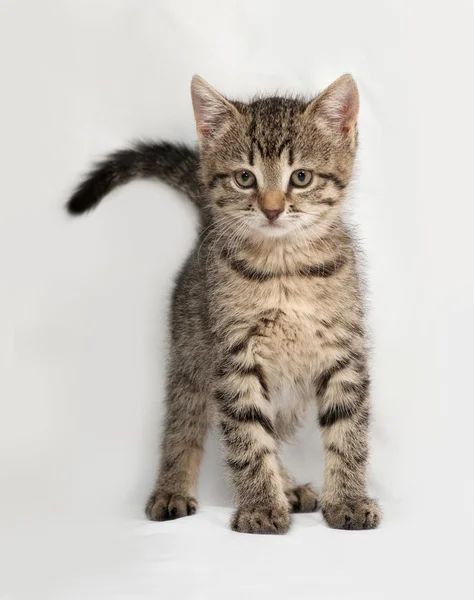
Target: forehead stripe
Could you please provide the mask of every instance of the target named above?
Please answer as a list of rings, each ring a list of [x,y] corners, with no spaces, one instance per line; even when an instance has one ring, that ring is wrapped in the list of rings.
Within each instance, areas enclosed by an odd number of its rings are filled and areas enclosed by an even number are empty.
[[[249,151],[248,160],[250,165],[253,166],[254,166],[254,151],[253,142],[252,144]]]

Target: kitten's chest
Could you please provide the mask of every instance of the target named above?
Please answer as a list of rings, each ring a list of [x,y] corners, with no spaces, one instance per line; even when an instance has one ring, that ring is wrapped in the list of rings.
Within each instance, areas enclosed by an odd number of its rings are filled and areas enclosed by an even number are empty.
[[[275,302],[262,302],[262,312],[267,315],[266,319],[256,318],[263,323],[263,335],[261,339],[261,344],[270,354],[274,364],[285,368],[286,373],[291,368],[295,370],[295,376],[305,364],[307,370],[310,363],[317,359],[320,349],[318,334],[321,324],[321,318],[325,311],[323,307],[314,296],[309,289],[292,289],[288,285],[277,291],[278,296]]]
[[[248,287],[245,294],[241,292],[237,303],[234,307],[238,313],[245,316],[249,326],[257,332],[255,349],[268,364],[269,368],[297,377],[310,373],[312,366],[319,362],[323,347],[323,335],[324,325],[333,313],[335,301],[335,292],[327,281],[301,278],[282,278]]]

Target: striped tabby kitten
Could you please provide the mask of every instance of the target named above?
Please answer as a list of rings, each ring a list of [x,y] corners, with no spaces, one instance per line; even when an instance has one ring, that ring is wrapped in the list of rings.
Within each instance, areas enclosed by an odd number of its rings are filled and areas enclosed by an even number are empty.
[[[235,486],[237,509],[230,523],[235,532],[284,534],[290,526],[290,512],[314,512],[320,503],[324,517],[331,528],[368,529],[378,526],[381,510],[366,493],[369,411],[369,380],[364,332],[364,313],[353,242],[341,219],[341,209],[352,174],[357,143],[358,91],[352,76],[344,75],[311,102],[281,97],[260,98],[247,103],[227,100],[199,77],[192,78],[192,95],[200,151],[171,143],[142,143],[110,155],[92,171],[67,203],[69,213],[80,214],[94,207],[112,189],[137,177],[155,177],[186,193],[200,211],[201,236],[176,280],[171,311],[171,353],[167,390],[167,412],[159,475],[145,511],[149,519],[158,521],[191,515],[197,510],[196,487],[205,438],[214,417],[219,423],[227,463]],[[297,485],[279,459],[281,444],[292,437],[310,404],[317,403],[326,459],[322,498],[308,485]]]

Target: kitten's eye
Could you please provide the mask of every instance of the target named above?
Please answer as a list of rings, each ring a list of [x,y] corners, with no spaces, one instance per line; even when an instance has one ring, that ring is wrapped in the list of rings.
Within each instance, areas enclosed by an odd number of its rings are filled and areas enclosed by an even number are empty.
[[[246,170],[239,170],[234,173],[234,178],[237,184],[241,187],[246,188],[250,188],[256,185],[256,179],[254,174],[250,171]]]
[[[297,170],[292,173],[290,179],[291,184],[296,187],[307,187],[311,182],[313,177],[311,171],[307,170]]]

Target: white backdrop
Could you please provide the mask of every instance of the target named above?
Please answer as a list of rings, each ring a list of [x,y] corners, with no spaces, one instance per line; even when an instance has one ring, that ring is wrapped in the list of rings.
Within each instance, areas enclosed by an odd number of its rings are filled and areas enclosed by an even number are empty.
[[[472,110],[473,3],[400,0],[319,1],[113,0],[0,1],[0,261],[1,275],[0,316],[0,491],[2,539],[0,598],[204,598],[265,597],[276,590],[285,598],[340,598],[423,597],[446,590],[455,598],[469,598],[467,545],[473,534],[474,479],[471,424],[473,419],[472,344],[474,329],[472,147],[474,132]],[[359,84],[361,100],[359,169],[351,207],[367,256],[373,338],[374,419],[371,488],[385,508],[385,520],[377,532],[334,532],[325,527],[319,515],[298,516],[288,537],[275,539],[233,534],[226,529],[232,492],[224,479],[216,439],[210,438],[200,485],[201,515],[164,525],[144,522],[143,507],[154,480],[163,403],[167,304],[174,275],[194,242],[196,218],[191,205],[161,184],[141,181],[113,193],[92,215],[69,221],[61,206],[92,160],[138,136],[193,141],[195,137],[189,90],[190,77],[197,72],[228,96],[243,99],[256,92],[290,91],[316,93],[345,71],[353,74]],[[322,465],[317,427],[310,423],[288,454],[288,462],[301,481],[321,483]]]

